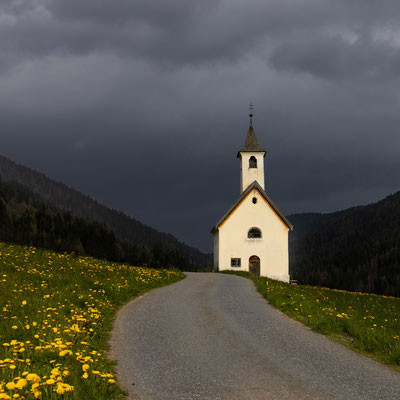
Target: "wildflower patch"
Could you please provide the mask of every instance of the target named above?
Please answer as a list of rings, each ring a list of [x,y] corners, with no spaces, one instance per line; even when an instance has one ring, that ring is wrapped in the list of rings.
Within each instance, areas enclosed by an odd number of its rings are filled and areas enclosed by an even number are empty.
[[[176,271],[136,267],[89,258],[51,252],[32,248],[0,243],[0,399],[113,399],[124,398],[124,394],[117,385],[113,372],[113,363],[107,359],[108,339],[115,313],[124,304],[132,298],[151,289],[175,282],[183,278],[183,273]]]

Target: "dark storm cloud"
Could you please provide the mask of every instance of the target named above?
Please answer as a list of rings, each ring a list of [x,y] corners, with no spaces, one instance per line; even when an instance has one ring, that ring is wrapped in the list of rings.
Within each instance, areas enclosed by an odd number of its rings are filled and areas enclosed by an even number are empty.
[[[326,37],[319,35],[312,37],[306,36],[283,41],[271,52],[270,61],[275,68],[297,72],[309,73],[317,77],[335,80],[339,79],[352,80],[390,80],[400,75],[400,50],[396,47],[373,39],[369,33],[360,37],[351,37],[345,38],[338,35],[330,35]]]
[[[334,0],[219,0],[190,1],[64,0],[17,0],[0,2],[0,109],[2,154],[41,170],[159,229],[176,234],[180,239],[210,250],[209,229],[235,200],[239,190],[239,171],[236,153],[242,144],[247,128],[246,108],[250,101],[255,102],[255,129],[261,143],[267,148],[266,167],[267,190],[284,212],[328,211],[376,200],[397,189],[400,110],[399,96],[400,46],[400,1]]]
[[[364,77],[369,79],[375,75],[397,75],[399,70],[398,31],[399,3],[394,1],[374,2],[343,1],[273,0],[268,2],[218,1],[207,0],[200,2],[175,0],[167,2],[160,0],[128,2],[124,0],[109,1],[89,0],[83,1],[45,0],[7,1],[3,4],[1,30],[3,58],[17,62],[16,54],[32,59],[52,55],[61,56],[94,54],[100,52],[107,52],[118,56],[140,58],[180,68],[185,65],[196,65],[200,63],[235,62],[257,52],[278,69],[306,72],[323,78]]]

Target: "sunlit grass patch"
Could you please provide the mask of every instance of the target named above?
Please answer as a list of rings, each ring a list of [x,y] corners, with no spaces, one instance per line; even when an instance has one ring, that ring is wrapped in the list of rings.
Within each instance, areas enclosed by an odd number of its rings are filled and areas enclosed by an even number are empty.
[[[256,277],[248,273],[236,272],[236,274],[252,279],[260,293],[273,305],[291,317],[305,324],[315,331],[324,334],[341,343],[386,364],[399,367],[400,363],[400,298],[396,298],[377,295],[301,285],[293,285],[261,277]]]
[[[183,276],[182,272],[128,266],[90,258],[77,257],[31,248],[0,243],[0,399],[87,399],[106,400],[124,398],[123,393],[116,384],[113,372],[113,363],[106,358],[109,334],[116,311],[133,297],[152,289],[180,280]]]

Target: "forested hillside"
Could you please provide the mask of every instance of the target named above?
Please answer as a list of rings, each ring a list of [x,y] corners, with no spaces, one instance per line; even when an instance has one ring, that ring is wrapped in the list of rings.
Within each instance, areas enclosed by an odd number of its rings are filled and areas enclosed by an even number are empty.
[[[54,181],[43,174],[32,169],[18,164],[0,155],[0,177],[3,182],[17,182],[30,190],[32,196],[36,196],[37,203],[49,204],[57,208],[67,211],[72,215],[105,225],[110,230],[115,233],[118,240],[126,242],[135,247],[161,249],[165,251],[178,253],[184,256],[190,264],[199,266],[201,268],[211,264],[211,255],[203,253],[197,249],[180,242],[172,235],[160,232],[132,218],[121,212],[105,207],[90,197],[62,183]]]
[[[39,195],[35,194],[16,182],[12,183],[0,181],[0,241],[29,245],[60,251],[73,252],[80,255],[86,255],[116,261],[128,262],[134,265],[147,265],[153,267],[175,267],[185,270],[196,270],[203,267],[193,263],[190,254],[181,249],[167,249],[160,243],[150,246],[137,245],[118,239],[114,233],[103,224],[74,216],[69,212],[61,210],[49,205],[45,205]]]
[[[299,214],[288,217],[300,233],[293,235],[290,242],[291,275],[301,283],[355,291],[361,291],[394,296],[400,296],[400,191],[376,203],[357,207],[331,214]]]
[[[302,213],[290,215],[288,218],[293,225],[295,229],[292,231],[290,231],[289,240],[291,241],[296,240],[304,235],[314,231],[321,227],[325,225],[333,222],[355,211],[359,207],[354,207],[349,209],[326,214],[320,213]]]

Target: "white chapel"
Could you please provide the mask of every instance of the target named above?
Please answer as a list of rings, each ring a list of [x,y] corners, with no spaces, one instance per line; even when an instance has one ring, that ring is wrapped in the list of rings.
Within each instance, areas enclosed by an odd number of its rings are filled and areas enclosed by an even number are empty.
[[[265,190],[264,173],[264,159],[266,152],[260,145],[255,134],[252,123],[252,114],[250,114],[250,124],[244,144],[237,156],[240,160],[240,196],[236,202],[212,229],[214,244],[214,270],[218,271],[227,270],[240,270],[282,281],[289,282],[289,259],[288,238],[289,230],[293,229],[292,225],[267,195]]]

